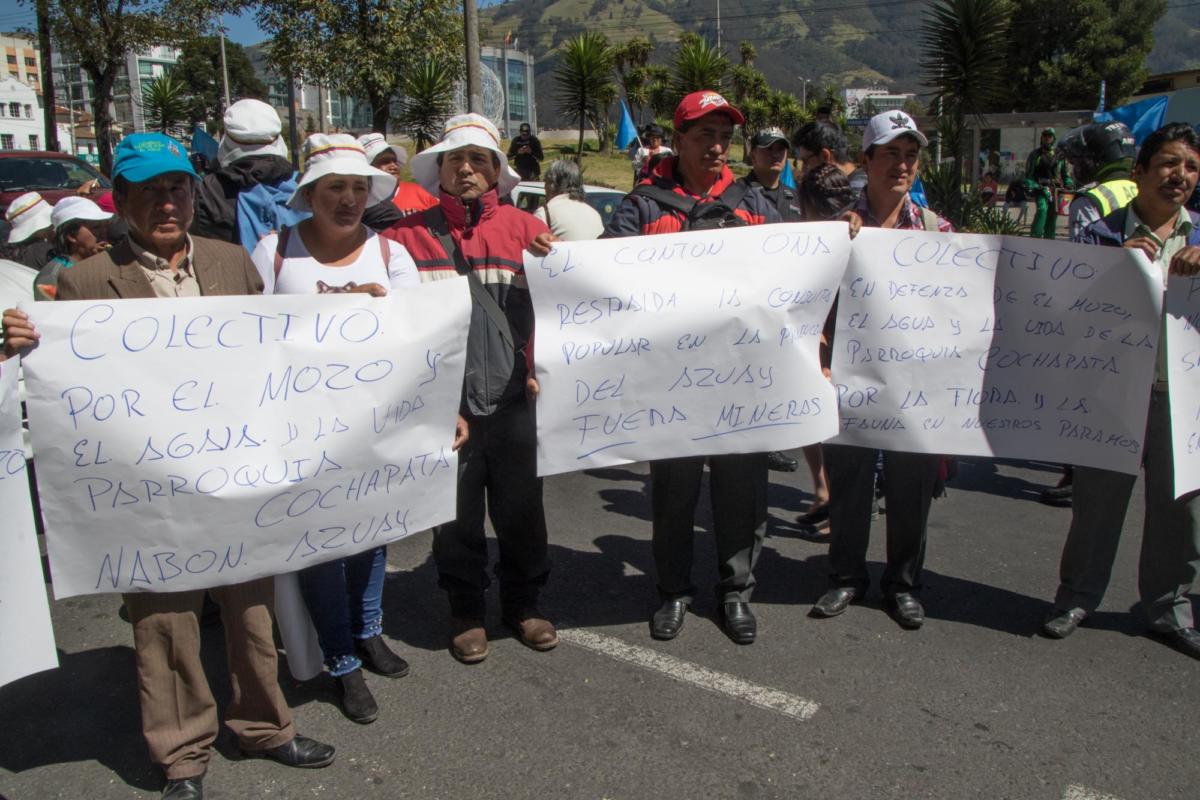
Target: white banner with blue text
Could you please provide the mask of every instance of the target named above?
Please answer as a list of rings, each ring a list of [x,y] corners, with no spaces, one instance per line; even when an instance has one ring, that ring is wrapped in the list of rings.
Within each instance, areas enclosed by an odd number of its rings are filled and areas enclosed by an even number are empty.
[[[836,396],[818,366],[819,339],[850,250],[848,227],[843,223],[769,225],[583,242],[558,242],[546,258],[525,257],[536,316],[535,369],[541,388],[537,409],[539,474],[544,475],[650,459],[787,449],[821,441],[837,432]]]
[[[1170,404],[1175,496],[1179,497],[1200,490],[1200,331],[1200,277],[1171,276],[1169,280],[1166,302],[1166,336],[1168,381],[1170,388]]]
[[[462,385],[470,299],[465,279],[428,284],[375,300],[360,294],[268,296],[38,303],[26,309],[41,335],[40,345],[25,359],[30,415],[56,597],[119,591],[175,591],[227,584],[290,571],[385,544],[454,518],[457,459],[451,448]]]
[[[19,360],[0,361],[0,507],[4,514],[4,523],[0,527],[0,638],[6,643],[0,650],[0,686],[36,672],[57,667],[58,662],[32,508],[21,424],[21,406],[18,390]]]
[[[832,363],[841,419],[841,433],[833,442],[911,452],[1038,459],[1135,473],[1139,467],[1160,327],[1162,288],[1160,271],[1136,251],[1027,238],[863,228],[856,239],[840,295]]]

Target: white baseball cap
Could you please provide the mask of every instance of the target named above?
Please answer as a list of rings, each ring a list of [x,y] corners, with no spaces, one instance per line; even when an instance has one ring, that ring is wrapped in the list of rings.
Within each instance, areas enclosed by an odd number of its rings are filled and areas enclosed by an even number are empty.
[[[25,241],[39,231],[52,226],[51,207],[38,192],[27,192],[14,199],[5,211],[5,219],[11,226],[7,243],[16,244]]]
[[[218,149],[218,161],[223,166],[228,166],[245,157],[257,155],[276,155],[286,159],[289,155],[287,147],[281,135],[282,124],[278,114],[273,107],[260,100],[249,98],[232,103],[225,112],[223,119],[225,131]]]
[[[928,145],[928,139],[921,133],[912,117],[899,109],[877,114],[870,119],[863,135],[862,147],[864,151],[872,146],[885,144],[900,136],[909,135],[916,139],[923,147]]]
[[[370,133],[358,137],[359,143],[363,146],[368,162],[373,164],[376,158],[384,152],[389,149],[395,154],[398,164],[402,167],[407,164],[408,158],[407,152],[403,146],[389,144],[382,133]]]
[[[501,150],[499,133],[495,125],[487,118],[475,113],[453,116],[447,121],[440,142],[411,157],[410,170],[416,182],[436,197],[440,190],[439,169],[437,161],[438,155],[472,145],[495,152],[499,158],[501,166],[497,189],[499,195],[504,196],[511,192],[522,179],[508,164],[506,154]]]
[[[302,189],[327,175],[340,175],[363,176],[371,179],[368,206],[391,199],[396,189],[397,182],[395,177],[370,165],[363,147],[351,134],[312,134],[302,145],[305,169],[293,194],[287,202],[290,207],[303,211],[312,211]]]
[[[94,202],[87,198],[76,196],[62,198],[53,208],[51,218],[53,226],[57,230],[64,225],[76,220],[85,221],[109,221],[113,215],[103,210]]]

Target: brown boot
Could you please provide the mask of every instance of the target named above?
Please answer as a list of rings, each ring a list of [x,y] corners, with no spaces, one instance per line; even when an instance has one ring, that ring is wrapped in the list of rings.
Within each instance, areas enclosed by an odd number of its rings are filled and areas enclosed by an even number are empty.
[[[452,655],[458,660],[465,664],[477,663],[485,659],[490,652],[483,620],[477,619],[452,617],[451,622],[451,638],[450,647]]]
[[[521,642],[532,649],[540,651],[547,651],[556,647],[559,642],[559,638],[553,624],[542,616],[538,610],[532,609],[522,613],[504,616],[503,622],[513,630]]]

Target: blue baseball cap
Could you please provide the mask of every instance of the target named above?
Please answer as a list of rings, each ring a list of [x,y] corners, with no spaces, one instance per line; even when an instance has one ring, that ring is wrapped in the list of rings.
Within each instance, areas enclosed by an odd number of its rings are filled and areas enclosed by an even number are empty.
[[[115,150],[112,179],[120,177],[131,183],[141,183],[166,173],[183,172],[198,180],[199,178],[189,159],[185,147],[175,139],[162,133],[135,133],[123,138]]]

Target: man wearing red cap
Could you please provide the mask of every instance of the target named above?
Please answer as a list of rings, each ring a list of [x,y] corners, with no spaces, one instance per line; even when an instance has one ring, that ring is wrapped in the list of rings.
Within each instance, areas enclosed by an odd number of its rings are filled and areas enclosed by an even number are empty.
[[[679,632],[695,592],[691,577],[695,513],[704,466],[708,460],[719,575],[716,592],[726,633],[740,645],[754,642],[757,624],[748,604],[755,583],[752,572],[766,530],[768,474],[766,453],[749,453],[665,459],[651,462],[653,545],[661,604],[650,621],[651,635],[658,639],[673,639]],[[623,200],[607,227],[603,238],[679,232],[684,230],[781,222],[777,209],[758,189],[736,180],[726,163],[735,125],[744,123],[743,115],[715,91],[701,91],[686,95],[674,113],[674,157],[665,159]]]

